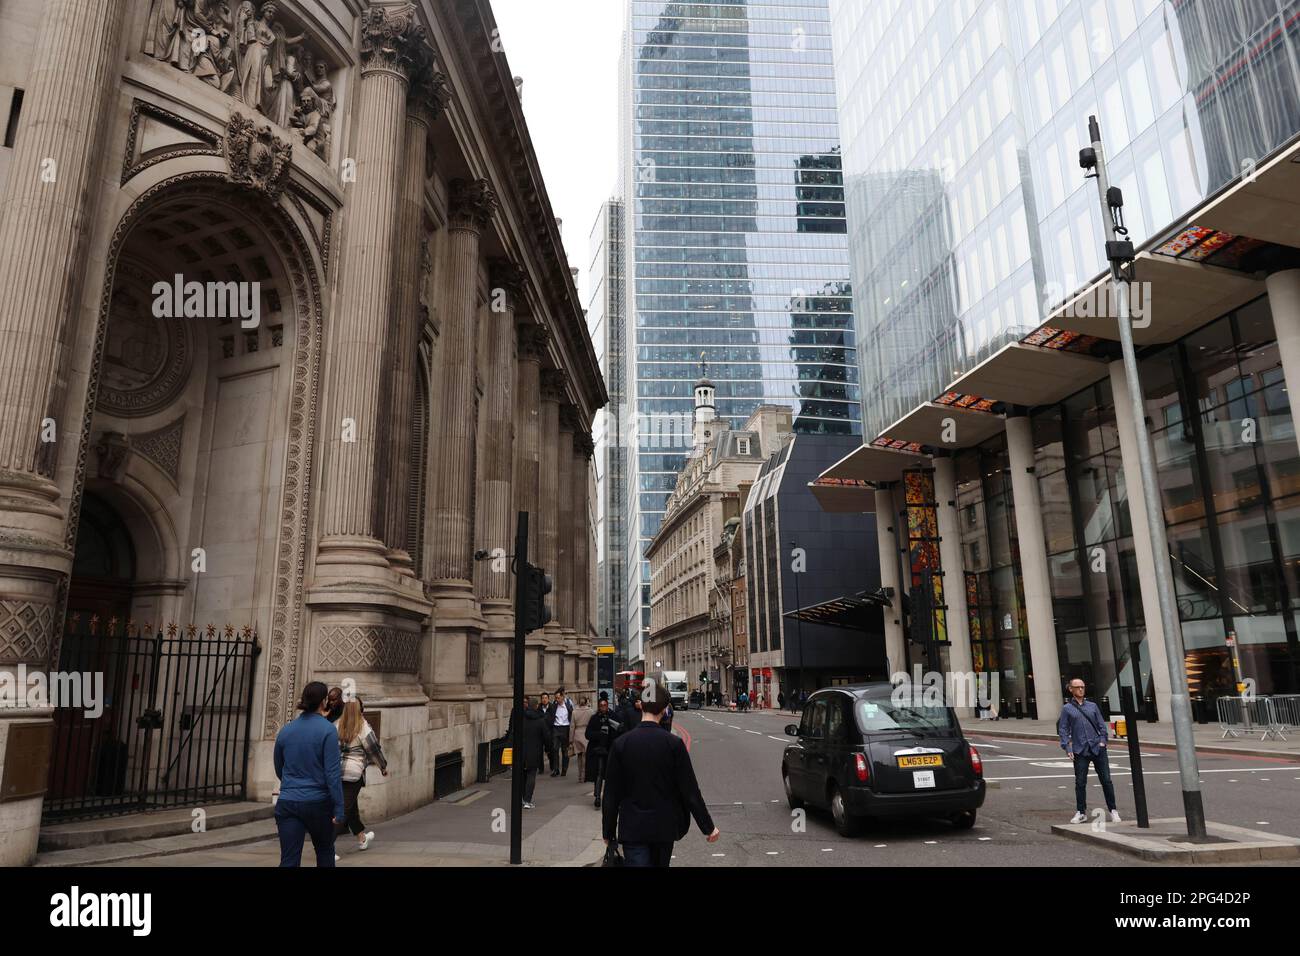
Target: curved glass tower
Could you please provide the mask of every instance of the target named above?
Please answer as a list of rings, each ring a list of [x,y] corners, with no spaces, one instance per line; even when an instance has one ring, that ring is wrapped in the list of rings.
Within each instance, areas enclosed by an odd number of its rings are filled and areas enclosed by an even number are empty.
[[[759,403],[791,406],[796,432],[860,434],[860,403],[827,0],[699,3],[629,0],[622,68],[621,192],[626,204],[628,362],[626,387],[628,520],[626,608],[630,659],[649,622],[648,569],[640,556],[659,524],[691,440],[692,386],[703,358],[717,387],[717,412],[738,428]]]

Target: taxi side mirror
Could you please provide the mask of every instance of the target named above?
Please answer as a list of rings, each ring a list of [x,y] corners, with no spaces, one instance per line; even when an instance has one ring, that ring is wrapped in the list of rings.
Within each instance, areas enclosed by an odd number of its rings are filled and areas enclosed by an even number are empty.
[[[789,736],[796,737],[799,735],[799,727],[795,724],[787,724],[784,729],[784,733]]]

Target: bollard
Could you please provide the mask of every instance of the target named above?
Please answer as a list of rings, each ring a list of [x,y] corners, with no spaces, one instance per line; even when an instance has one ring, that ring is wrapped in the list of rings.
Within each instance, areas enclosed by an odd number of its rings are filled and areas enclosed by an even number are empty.
[[[1017,719],[1023,719],[1024,715],[1021,698],[1017,697],[1015,700],[1015,715]]]

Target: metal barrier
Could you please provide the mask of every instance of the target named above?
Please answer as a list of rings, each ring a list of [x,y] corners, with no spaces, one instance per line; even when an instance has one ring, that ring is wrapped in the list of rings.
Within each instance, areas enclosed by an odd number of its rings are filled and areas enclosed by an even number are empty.
[[[1219,697],[1216,701],[1219,725],[1223,731],[1221,739],[1259,734],[1261,741],[1274,737],[1286,741],[1285,731],[1295,729],[1300,722],[1300,695],[1285,695],[1280,697],[1255,696],[1250,698],[1238,697]],[[1279,721],[1279,708],[1283,718]]]
[[[1274,695],[1269,698],[1277,734],[1281,739],[1286,740],[1286,733],[1300,732],[1300,695]]]

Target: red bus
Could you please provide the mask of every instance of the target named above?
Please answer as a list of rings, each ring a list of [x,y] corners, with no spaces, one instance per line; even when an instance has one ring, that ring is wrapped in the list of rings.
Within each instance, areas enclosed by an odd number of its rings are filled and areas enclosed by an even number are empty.
[[[644,687],[644,671],[627,670],[616,673],[614,680],[614,687],[616,696],[621,697],[630,690],[638,695]]]

